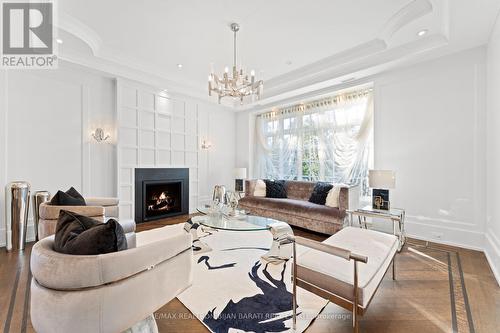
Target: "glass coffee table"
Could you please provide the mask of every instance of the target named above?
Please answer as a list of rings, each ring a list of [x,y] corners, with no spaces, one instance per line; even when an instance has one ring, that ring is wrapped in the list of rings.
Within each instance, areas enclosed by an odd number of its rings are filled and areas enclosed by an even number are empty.
[[[273,239],[270,250],[261,257],[265,260],[272,263],[278,263],[291,258],[292,252],[292,248],[291,244],[285,244],[288,236],[293,235],[293,231],[287,223],[273,219],[264,217],[240,213],[236,216],[229,216],[229,210],[225,211],[223,208],[218,214],[210,211],[210,207],[199,207],[198,211],[204,215],[192,217],[190,221],[186,222],[185,229],[193,234],[193,244],[201,248],[204,253],[211,250],[207,244],[202,242],[198,237],[197,230],[200,226],[219,230],[245,232],[269,230],[273,237]]]

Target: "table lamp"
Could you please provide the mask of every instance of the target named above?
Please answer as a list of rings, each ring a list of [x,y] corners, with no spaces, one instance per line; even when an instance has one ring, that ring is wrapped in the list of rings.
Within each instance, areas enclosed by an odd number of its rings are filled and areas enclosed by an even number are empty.
[[[235,191],[239,192],[243,192],[244,190],[244,179],[246,179],[247,175],[247,169],[245,168],[236,168],[234,169],[235,183]]]
[[[395,172],[391,170],[369,170],[369,187],[372,188],[372,208],[380,210],[390,210],[389,189],[395,188],[396,177],[395,176]]]

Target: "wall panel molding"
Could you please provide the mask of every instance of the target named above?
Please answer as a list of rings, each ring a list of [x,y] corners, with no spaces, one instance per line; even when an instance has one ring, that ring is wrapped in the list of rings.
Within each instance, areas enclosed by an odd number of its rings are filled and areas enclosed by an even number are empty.
[[[500,286],[500,241],[495,235],[494,231],[488,228],[485,233],[485,240],[484,251],[489,264],[499,286]]]
[[[134,218],[134,169],[140,167],[177,168],[175,167],[189,168],[190,186],[190,204],[189,211],[194,212],[200,200],[200,168],[205,167],[200,165],[200,126],[198,105],[195,101],[168,94],[165,91],[126,80],[117,79],[116,90],[116,98],[118,126],[117,163],[117,192],[120,199],[120,218]]]
[[[7,178],[7,160],[8,138],[7,134],[8,126],[7,128],[8,114],[8,72],[5,70],[0,70],[0,169],[0,221],[3,221],[0,225],[0,246],[5,246],[6,229],[5,210],[5,189]]]
[[[91,196],[91,169],[90,165],[91,161],[90,149],[89,124],[89,87],[85,85],[81,85],[81,136],[82,134],[81,143],[81,148],[82,176],[81,174],[82,191],[83,195]]]

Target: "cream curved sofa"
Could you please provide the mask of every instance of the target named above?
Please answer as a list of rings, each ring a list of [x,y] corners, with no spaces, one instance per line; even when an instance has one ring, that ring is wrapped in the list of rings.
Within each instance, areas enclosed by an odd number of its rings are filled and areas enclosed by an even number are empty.
[[[113,333],[124,331],[146,318],[191,285],[192,281],[191,270],[192,260],[191,235],[183,230],[166,233],[137,247],[114,253],[100,255],[78,256],[58,253],[53,250],[54,236],[50,236],[39,241],[33,246],[31,256],[31,269],[33,277],[31,285],[31,321],[36,332],[41,333],[67,332],[78,333],[90,332]],[[155,230],[145,232],[154,234]]]

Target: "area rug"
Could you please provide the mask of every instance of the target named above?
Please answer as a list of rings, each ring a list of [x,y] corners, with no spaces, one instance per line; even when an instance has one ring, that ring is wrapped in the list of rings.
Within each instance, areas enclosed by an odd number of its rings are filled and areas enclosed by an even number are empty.
[[[203,241],[211,247],[212,251],[194,255],[193,271],[194,281],[191,287],[177,297],[211,332],[236,332],[240,331],[261,333],[268,332],[285,332],[292,331],[292,304],[291,261],[276,264],[272,264],[261,261],[260,257],[268,250],[273,238],[268,231],[253,231],[243,232],[203,229],[198,231]],[[326,300],[300,288],[298,288],[298,309],[297,332],[303,332],[327,304]]]

